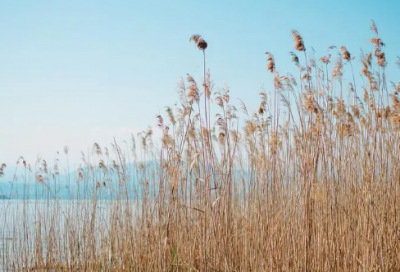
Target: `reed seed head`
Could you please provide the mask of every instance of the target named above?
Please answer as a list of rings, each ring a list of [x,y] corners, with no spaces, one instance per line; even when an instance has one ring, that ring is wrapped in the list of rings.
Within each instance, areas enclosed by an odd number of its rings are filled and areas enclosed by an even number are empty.
[[[271,72],[272,73],[276,72],[275,71],[275,61],[273,55],[269,52],[264,53],[267,55],[267,70]]]
[[[340,48],[343,59],[349,61],[351,60],[351,56],[349,52],[345,46],[341,46],[341,48]]]
[[[201,35],[196,34],[191,36],[189,41],[191,42],[192,41],[195,43],[199,50],[203,50],[204,51],[207,47],[208,46],[207,42],[203,39]]]
[[[302,37],[299,33],[298,31],[294,30],[291,31],[293,37],[294,47],[296,50],[301,51],[306,51],[306,49],[304,45],[304,42]]]

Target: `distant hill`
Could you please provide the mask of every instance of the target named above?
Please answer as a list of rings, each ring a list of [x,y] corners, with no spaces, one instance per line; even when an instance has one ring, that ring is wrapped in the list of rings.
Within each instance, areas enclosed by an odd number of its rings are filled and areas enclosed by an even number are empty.
[[[141,189],[140,182],[141,174],[135,170],[137,169],[136,164],[130,164],[125,167],[125,171],[128,175],[126,185],[120,182],[120,178],[118,173],[115,169],[111,169],[105,174],[100,168],[89,171],[82,169],[84,178],[79,180],[78,169],[69,173],[61,174],[55,176],[51,174],[46,177],[43,183],[38,182],[34,174],[30,173],[25,176],[25,172],[21,172],[11,174],[10,171],[6,171],[4,176],[0,177],[0,199],[69,199],[91,199],[95,192],[100,199],[111,199],[127,192],[129,198],[136,198]],[[158,166],[157,162],[146,162],[146,168],[156,170]]]

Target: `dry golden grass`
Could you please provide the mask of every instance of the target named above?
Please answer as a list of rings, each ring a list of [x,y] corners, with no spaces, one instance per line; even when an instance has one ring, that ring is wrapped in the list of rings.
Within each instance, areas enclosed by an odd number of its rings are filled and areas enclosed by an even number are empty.
[[[385,73],[386,60],[374,21],[371,26],[375,36],[371,40],[376,52],[363,55],[361,72],[367,84],[359,86],[364,98],[358,96],[350,54],[345,46],[329,48],[330,53],[316,60],[307,55],[303,39],[297,31],[293,31],[294,49],[305,54],[301,58],[292,53],[292,60],[299,69],[299,76],[282,76],[278,74],[272,54],[267,52],[267,69],[274,75],[272,101],[268,101],[266,93],[262,92],[259,109],[251,114],[243,103],[240,113],[231,102],[228,89],[215,93],[205,67],[206,42],[197,34],[191,38],[204,54],[204,74],[202,88],[191,75],[180,84],[180,104],[175,110],[167,108],[165,121],[162,115],[157,116],[161,139],[154,144],[151,129],[138,134],[140,149],[133,140],[130,152],[124,152],[114,143],[114,156],[95,145],[92,160],[83,158],[83,165],[71,181],[95,188],[91,201],[72,200],[65,210],[59,203],[46,207],[43,212],[37,207],[35,225],[28,225],[27,216],[16,216],[13,230],[14,236],[9,249],[2,249],[8,267],[15,270],[45,271],[400,271],[400,118],[399,85],[394,85],[394,92],[389,94]],[[103,209],[99,209],[99,193],[111,186],[114,199]],[[44,188],[52,180],[50,172],[42,161],[43,166],[36,176]],[[350,91],[342,90],[350,76]],[[115,175],[119,186],[112,187]],[[331,61],[331,54],[340,57]],[[13,254],[5,254],[10,248]]]

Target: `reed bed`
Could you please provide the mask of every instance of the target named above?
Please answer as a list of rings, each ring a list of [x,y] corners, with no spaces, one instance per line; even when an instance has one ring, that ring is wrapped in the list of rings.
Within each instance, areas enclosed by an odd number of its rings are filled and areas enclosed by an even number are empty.
[[[398,97],[400,84],[390,84],[386,78],[386,62],[383,44],[376,26],[372,21],[372,43],[374,50],[361,56],[362,71],[354,71],[353,63],[358,62],[345,46],[330,47],[326,55],[316,58],[298,31],[292,31],[294,49],[290,54],[298,74],[279,74],[272,52],[267,52],[266,73],[272,74],[271,92],[260,92],[260,106],[254,111],[249,111],[244,103],[234,105],[230,99],[229,89],[215,89],[206,65],[207,42],[198,34],[190,38],[203,54],[203,78],[196,81],[190,74],[179,83],[179,102],[176,108],[167,107],[164,116],[157,115],[157,134],[161,136],[154,140],[152,128],[133,136],[128,148],[121,148],[115,141],[109,150],[94,144],[93,153],[82,157],[82,166],[67,179],[89,198],[83,199],[78,192],[65,202],[57,199],[56,185],[60,178],[57,163],[50,169],[45,161],[39,160],[32,168],[21,157],[19,166],[22,171],[31,172],[36,179],[35,190],[46,190],[48,197],[40,201],[21,200],[17,209],[6,209],[1,224],[13,238],[4,243],[1,255],[5,267],[17,271],[400,271],[400,101]],[[105,190],[112,197],[108,201],[101,198]],[[360,72],[363,84],[355,82]]]

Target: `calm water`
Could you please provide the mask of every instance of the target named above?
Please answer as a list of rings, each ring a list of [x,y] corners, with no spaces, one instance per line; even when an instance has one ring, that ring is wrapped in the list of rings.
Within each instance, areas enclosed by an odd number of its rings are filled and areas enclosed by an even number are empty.
[[[119,207],[122,209],[128,206],[132,209],[133,201],[100,200],[96,203],[90,200],[56,200],[52,199],[44,200],[0,200],[0,265],[1,271],[13,271],[6,269],[7,265],[21,257],[20,252],[34,254],[35,250],[35,238],[40,228],[43,244],[43,255],[45,258],[46,252],[46,235],[51,228],[62,234],[69,221],[73,223],[73,227],[79,230],[81,226],[88,225],[93,214],[92,212],[95,207],[95,230],[108,231],[110,224],[110,218],[112,211]],[[62,240],[57,241],[59,245],[63,244],[64,235],[55,235]],[[97,238],[102,233],[95,233]]]

